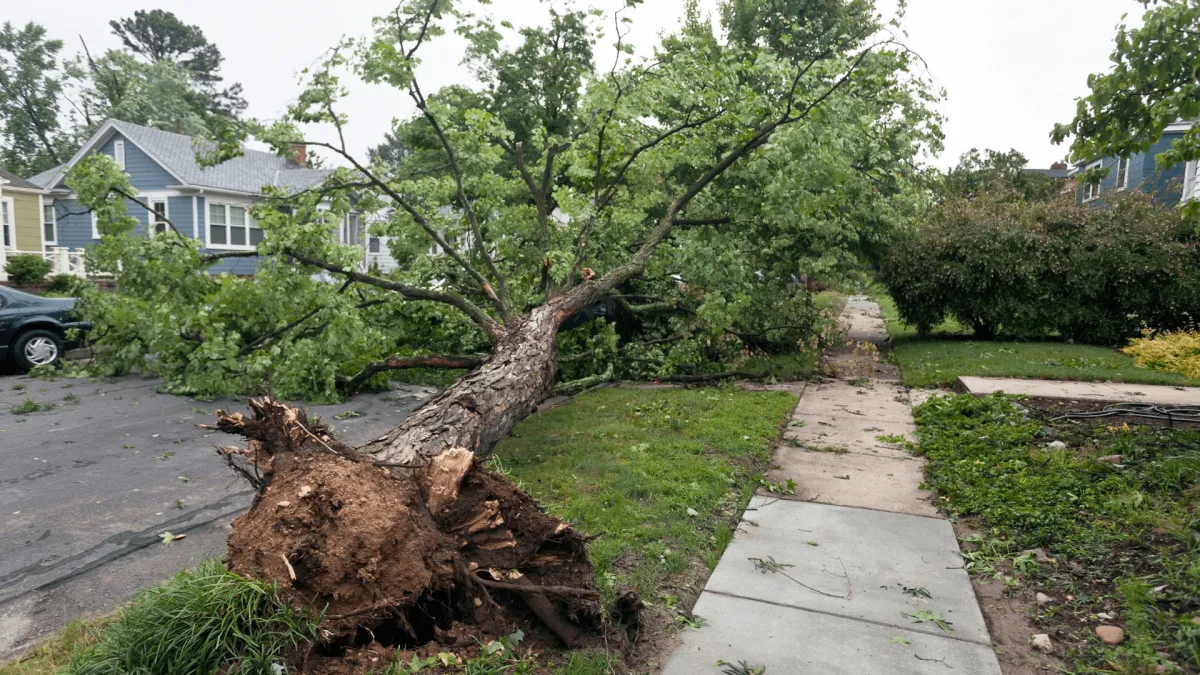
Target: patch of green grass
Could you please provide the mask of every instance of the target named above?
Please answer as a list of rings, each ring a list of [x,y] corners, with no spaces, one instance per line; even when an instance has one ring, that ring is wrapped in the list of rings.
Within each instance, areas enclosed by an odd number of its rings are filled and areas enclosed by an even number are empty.
[[[95,632],[89,643],[77,644],[61,675],[115,675],[129,673],[205,673],[226,672],[234,666],[239,674],[274,675],[273,664],[283,664],[290,650],[316,637],[316,617],[281,601],[277,586],[232,574],[220,560],[207,560],[191,571],[184,571],[164,583],[144,591]]]
[[[894,343],[890,358],[899,365],[904,384],[914,387],[951,386],[959,376],[1009,377],[1060,380],[1111,381],[1144,384],[1200,386],[1200,382],[1177,374],[1138,368],[1132,357],[1111,348],[1050,341],[1024,342],[971,340],[969,330],[950,320],[935,328],[930,336],[919,337],[914,328],[900,322],[893,302],[886,294],[875,295]]]
[[[583,533],[603,535],[588,546],[600,589],[609,602],[615,597],[617,586],[630,586],[651,604],[660,598],[663,582],[692,574],[697,559],[713,569],[769,460],[769,451],[797,400],[786,392],[748,392],[729,387],[696,390],[605,388],[574,398],[570,403],[528,418],[496,448],[494,463],[556,515],[569,521]]]
[[[1079,652],[1070,652],[1071,672],[1154,672],[1154,666],[1176,664],[1200,670],[1200,604],[1200,516],[1195,509],[1200,497],[1200,431],[1098,424],[1058,426],[1054,435],[1066,447],[1050,448],[1046,426],[1000,395],[981,398],[963,395],[933,398],[915,409],[921,452],[927,457],[926,484],[934,491],[934,501],[954,518],[968,518],[981,535],[971,538],[964,558],[972,574],[994,576],[1012,570],[1005,587],[1036,578],[1039,588],[1064,600],[1054,615],[1040,616],[1042,632],[1054,632],[1058,620],[1087,640],[1100,611],[1125,628],[1128,640],[1117,648],[1105,647],[1092,637]],[[1046,547],[1056,562],[1039,564],[1032,553],[1023,552],[1033,547]],[[1119,454],[1117,463],[1097,459]]]
[[[21,658],[0,666],[0,675],[53,675],[69,664],[73,653],[77,650],[84,649],[93,644],[104,621],[75,620],[71,622],[61,631],[42,645],[25,654]]]
[[[760,356],[751,357],[737,369],[757,374],[771,374],[776,380],[791,381],[807,379],[818,372],[820,357],[816,350],[806,352]]]

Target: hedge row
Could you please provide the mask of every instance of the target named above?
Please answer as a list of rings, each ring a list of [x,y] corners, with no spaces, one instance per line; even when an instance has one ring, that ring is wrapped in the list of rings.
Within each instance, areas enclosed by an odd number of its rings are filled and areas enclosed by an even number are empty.
[[[1189,326],[1200,313],[1200,261],[1194,229],[1185,224],[1178,209],[1160,206],[1141,194],[1132,194],[1105,208],[1082,208],[1064,200],[1047,203],[1016,202],[994,197],[949,201],[932,210],[929,222],[893,247],[882,265],[881,278],[895,301],[901,318],[925,333],[948,317],[973,328],[977,337],[987,339],[1001,334],[1017,338],[1037,338],[1056,334],[1082,343],[1116,344],[1146,329],[1174,329]]]

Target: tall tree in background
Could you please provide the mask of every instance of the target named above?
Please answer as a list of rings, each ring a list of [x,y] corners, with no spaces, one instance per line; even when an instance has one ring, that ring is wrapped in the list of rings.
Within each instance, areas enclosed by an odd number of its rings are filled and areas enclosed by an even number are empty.
[[[1048,201],[1060,193],[1063,186],[1060,182],[1041,174],[1024,172],[1029,160],[1016,149],[1004,152],[989,149],[982,152],[974,148],[961,156],[957,165],[945,174],[939,187],[942,199],[964,198],[975,199],[989,194],[995,197],[1009,197],[1034,202]]]
[[[1075,118],[1069,123],[1056,125],[1050,137],[1056,144],[1072,138],[1071,151],[1076,158],[1085,159],[1102,156],[1128,156],[1148,149],[1161,138],[1168,125],[1180,120],[1193,120],[1200,116],[1200,69],[1197,65],[1197,56],[1200,52],[1200,3],[1195,0],[1140,0],[1146,8],[1141,28],[1129,28],[1124,22],[1118,27],[1114,49],[1110,56],[1113,66],[1110,72],[1088,76],[1089,96],[1078,99]],[[1166,152],[1159,155],[1158,162],[1164,168],[1176,163],[1200,158],[1200,128],[1194,126]]]
[[[239,82],[221,90],[222,78],[219,72],[223,57],[216,45],[211,44],[198,26],[185,24],[171,12],[157,9],[136,11],[133,16],[110,21],[113,33],[120,37],[126,48],[151,64],[168,62],[191,71],[199,90],[209,97],[207,103],[212,113],[235,117],[245,110],[246,105]]]
[[[45,27],[30,22],[21,30],[6,21],[0,31],[0,140],[0,165],[23,176],[32,175],[61,163],[70,153],[69,144],[62,131],[58,113],[63,83],[58,68],[58,55],[63,45],[61,40],[47,40]]]

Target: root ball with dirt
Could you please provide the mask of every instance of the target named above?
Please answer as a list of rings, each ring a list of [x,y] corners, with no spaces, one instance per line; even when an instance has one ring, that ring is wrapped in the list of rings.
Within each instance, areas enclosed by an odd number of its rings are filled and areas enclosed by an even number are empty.
[[[250,510],[235,521],[228,542],[229,566],[235,572],[278,582],[294,603],[323,611],[322,640],[307,656],[332,656],[373,643],[383,647],[414,649],[433,642],[450,649],[471,644],[478,635],[502,636],[516,629],[551,632],[568,647],[623,646],[624,634],[601,636],[608,627],[635,624],[637,600],[625,597],[611,616],[605,616],[586,551],[587,538],[547,513],[507,479],[483,467],[472,452],[464,448],[449,449],[419,466],[385,467],[335,439],[324,424],[312,422],[297,408],[267,398],[250,401],[251,415],[219,413],[218,429],[247,437],[247,449],[223,448],[225,460],[254,484],[258,492]]]

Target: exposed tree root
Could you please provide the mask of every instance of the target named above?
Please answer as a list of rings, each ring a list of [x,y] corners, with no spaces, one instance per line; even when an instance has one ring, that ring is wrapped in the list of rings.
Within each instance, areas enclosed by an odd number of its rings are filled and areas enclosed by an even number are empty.
[[[377,466],[369,456],[337,441],[324,424],[309,422],[302,411],[269,399],[251,400],[251,415],[219,413],[218,429],[247,437],[247,449],[226,448],[221,451],[228,462],[254,485],[258,493],[250,510],[236,520],[228,540],[228,561],[234,571],[275,581],[290,592],[293,602],[324,611],[321,653],[330,658],[367,640],[407,649],[444,640],[448,630],[500,636],[519,627],[536,630],[539,623],[569,647],[599,645],[605,617],[586,552],[587,538],[547,513],[508,480],[483,468],[469,449],[453,448],[434,456],[422,468],[393,469]],[[635,616],[611,617],[617,625],[636,622],[636,600],[626,598],[620,605]]]

